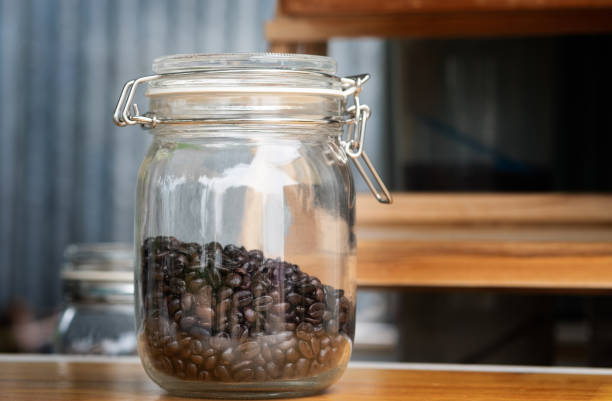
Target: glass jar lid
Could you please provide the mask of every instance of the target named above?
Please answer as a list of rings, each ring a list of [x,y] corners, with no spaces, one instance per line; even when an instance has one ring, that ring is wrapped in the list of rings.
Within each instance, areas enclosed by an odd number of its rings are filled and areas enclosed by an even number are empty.
[[[62,270],[61,274],[65,295],[72,301],[86,301],[116,303],[131,303],[133,295],[133,249],[131,244],[121,243],[88,243],[84,244],[72,244],[67,247],[64,255],[66,262]]]
[[[322,56],[298,54],[263,53],[227,53],[223,54],[179,54],[160,57],[154,60],[152,70],[157,74],[167,74],[204,71],[240,70],[267,69],[312,72],[333,75],[336,71],[337,65],[333,58]]]

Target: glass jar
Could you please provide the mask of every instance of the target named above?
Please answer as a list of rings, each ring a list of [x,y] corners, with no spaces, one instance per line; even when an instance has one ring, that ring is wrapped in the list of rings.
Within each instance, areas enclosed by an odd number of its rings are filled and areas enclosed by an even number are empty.
[[[61,273],[65,303],[59,321],[55,344],[55,352],[67,354],[135,355],[137,347],[134,320],[134,296],[133,249],[130,244],[114,243],[71,244],[65,251],[66,263]]]
[[[359,103],[359,92],[367,77],[341,78],[334,76],[335,61],[327,57],[273,54],[170,55],[153,61],[154,75],[126,83],[113,118],[118,125],[143,124],[153,135],[153,142],[138,174],[135,232],[137,255],[136,292],[139,353],[147,374],[170,393],[193,396],[246,398],[296,396],[318,392],[338,380],[350,359],[355,320],[355,237],[353,232],[355,193],[348,161],[363,159],[382,189],[378,191],[368,178],[371,190],[383,203],[391,200],[362,149],[369,108]],[[142,115],[133,101],[138,84],[146,82],[151,111]],[[367,178],[360,163],[357,169]]]

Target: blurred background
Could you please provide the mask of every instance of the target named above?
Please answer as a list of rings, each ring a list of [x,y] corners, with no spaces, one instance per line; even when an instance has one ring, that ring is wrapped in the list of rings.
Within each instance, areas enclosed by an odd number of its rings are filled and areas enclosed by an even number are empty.
[[[267,51],[264,24],[275,16],[275,0],[181,0],[0,0],[0,352],[51,352],[57,349],[57,334],[64,303],[60,270],[81,265],[129,265],[123,244],[132,241],[132,211],[137,170],[151,138],[137,129],[121,130],[112,123],[111,115],[124,81],[151,73],[152,59],[174,53]],[[392,191],[463,192],[539,192],[606,193],[612,191],[612,125],[610,113],[612,35],[598,35],[463,39],[413,39],[331,38],[326,53],[338,61],[339,76],[368,72],[373,76],[361,96],[375,111],[368,127],[367,150]],[[612,366],[612,313],[607,296],[597,294],[514,293],[490,291],[401,291],[389,290],[359,290],[356,359],[435,362],[591,365]],[[74,347],[73,352],[130,353],[130,339],[126,337],[105,348]],[[74,243],[120,243],[108,247],[65,249]],[[130,282],[119,268],[117,282]],[[356,178],[359,190],[367,190],[360,179]]]

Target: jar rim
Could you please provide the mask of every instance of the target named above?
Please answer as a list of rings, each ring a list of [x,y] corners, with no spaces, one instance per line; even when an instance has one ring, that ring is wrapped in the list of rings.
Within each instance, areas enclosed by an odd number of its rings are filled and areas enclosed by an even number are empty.
[[[336,73],[337,65],[333,58],[323,56],[300,54],[255,52],[249,53],[202,53],[169,55],[158,58],[153,61],[152,69],[157,74],[168,74],[209,71],[255,69],[302,71],[332,75]]]

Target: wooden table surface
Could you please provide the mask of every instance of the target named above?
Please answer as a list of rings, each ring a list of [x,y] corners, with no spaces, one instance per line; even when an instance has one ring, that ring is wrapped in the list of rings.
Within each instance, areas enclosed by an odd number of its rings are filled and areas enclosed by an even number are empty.
[[[561,369],[451,365],[395,364],[355,364],[350,367],[341,380],[324,393],[302,400],[417,400],[421,401],[436,400],[531,400],[612,400],[612,371],[608,369]],[[137,359],[133,358],[110,359],[106,358],[28,357],[0,355],[0,400],[18,401],[23,400],[111,400],[186,400],[182,398],[168,396],[147,378]]]

